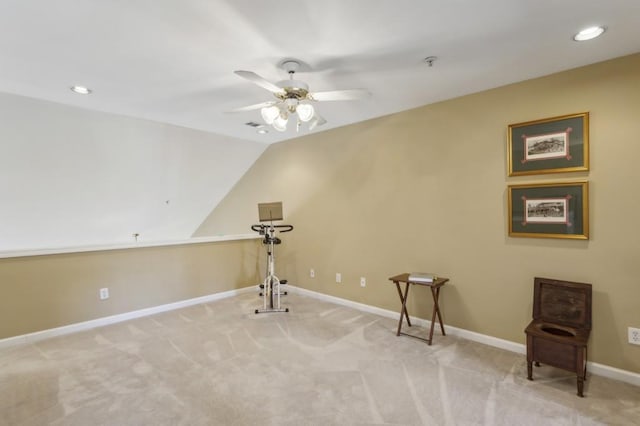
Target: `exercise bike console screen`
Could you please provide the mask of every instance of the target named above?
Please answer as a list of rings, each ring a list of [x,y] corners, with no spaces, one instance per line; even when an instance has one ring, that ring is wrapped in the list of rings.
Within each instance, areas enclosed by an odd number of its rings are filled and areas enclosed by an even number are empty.
[[[259,221],[261,222],[274,221],[279,220],[283,220],[282,202],[272,202],[268,203],[258,203]]]

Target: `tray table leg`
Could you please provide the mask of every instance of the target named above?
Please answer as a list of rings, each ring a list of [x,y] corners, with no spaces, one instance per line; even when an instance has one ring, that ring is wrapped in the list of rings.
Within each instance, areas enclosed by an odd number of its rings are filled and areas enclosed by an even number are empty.
[[[398,325],[397,336],[399,336],[401,332],[402,324],[404,317],[406,317],[408,325],[411,326],[406,306],[408,295],[409,287],[409,283],[406,283],[404,295],[402,293],[400,285],[397,281],[396,283],[397,288],[402,304],[402,308],[400,314],[399,324]]]

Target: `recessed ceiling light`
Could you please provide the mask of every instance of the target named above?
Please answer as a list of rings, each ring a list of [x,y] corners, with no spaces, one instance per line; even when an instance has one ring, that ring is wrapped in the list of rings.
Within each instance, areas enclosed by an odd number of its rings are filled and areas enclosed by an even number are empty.
[[[599,36],[605,32],[606,28],[601,26],[593,26],[595,27],[590,27],[583,30],[576,34],[573,38],[573,40],[578,41],[585,41],[593,39]]]
[[[92,93],[92,90],[84,86],[81,86],[75,85],[71,87],[69,89],[75,93],[85,95]]]
[[[259,128],[257,131],[258,134],[268,134],[268,129],[264,128]]]

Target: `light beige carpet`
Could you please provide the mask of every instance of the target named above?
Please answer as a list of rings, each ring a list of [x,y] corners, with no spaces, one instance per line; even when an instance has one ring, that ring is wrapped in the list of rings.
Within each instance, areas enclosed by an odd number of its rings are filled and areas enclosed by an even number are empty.
[[[640,388],[596,376],[588,376],[584,399],[576,396],[575,377],[570,373],[544,366],[535,369],[535,381],[527,382],[524,356],[437,333],[432,347],[419,340],[395,336],[396,321],[295,294],[282,299],[292,312],[254,315],[253,310],[261,304],[257,294],[248,294],[27,345],[0,350],[0,425],[372,425],[555,425],[640,424]]]

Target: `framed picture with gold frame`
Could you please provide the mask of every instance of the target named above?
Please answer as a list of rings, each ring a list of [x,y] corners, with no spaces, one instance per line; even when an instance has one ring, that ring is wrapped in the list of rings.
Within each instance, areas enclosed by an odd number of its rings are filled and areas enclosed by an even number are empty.
[[[589,112],[580,113],[508,125],[508,176],[585,171],[589,170]]]
[[[509,236],[515,237],[581,239],[586,240],[589,236],[588,193],[588,181],[577,181],[573,182],[508,185],[508,202]]]

